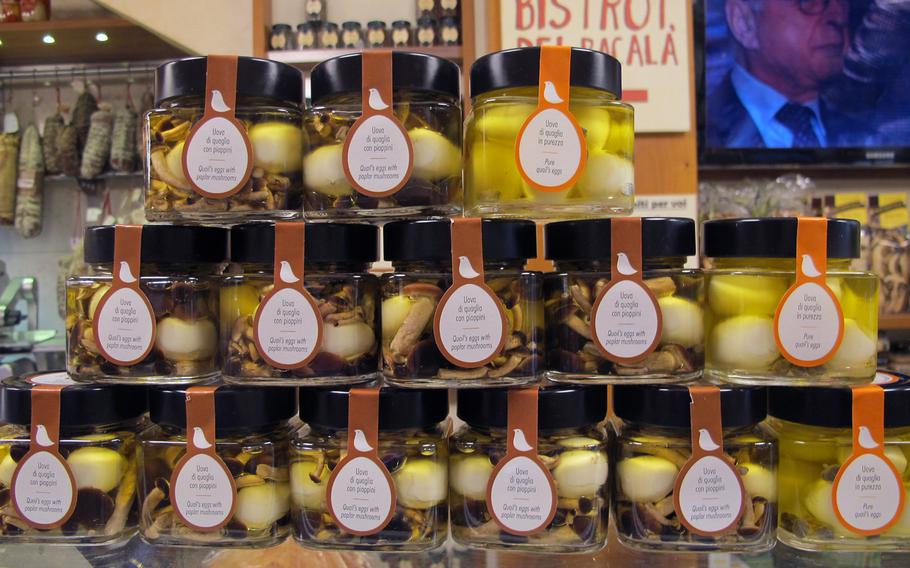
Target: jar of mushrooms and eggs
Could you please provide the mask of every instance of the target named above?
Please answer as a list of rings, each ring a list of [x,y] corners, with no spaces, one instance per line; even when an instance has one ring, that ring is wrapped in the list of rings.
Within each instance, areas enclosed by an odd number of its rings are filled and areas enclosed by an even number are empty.
[[[379,393],[378,414],[378,457],[390,474],[397,498],[390,521],[375,534],[356,536],[347,533],[336,525],[327,509],[328,480],[342,458],[347,454],[349,392],[344,390],[300,389],[300,418],[306,424],[293,439],[291,453],[291,486],[292,510],[296,539],[308,547],[341,549],[404,551],[432,550],[445,542],[447,536],[448,510],[447,460],[448,398],[444,390],[382,388]]]
[[[78,381],[104,381],[167,384],[196,382],[208,379],[217,374],[218,323],[219,307],[217,270],[227,258],[227,230],[213,227],[189,226],[147,225],[142,228],[141,261],[139,287],[148,299],[155,322],[156,332],[152,349],[145,358],[131,366],[117,365],[107,360],[99,351],[92,327],[98,305],[112,287],[115,226],[88,227],[85,232],[84,259],[88,267],[87,273],[68,277],[66,284],[67,371]]]
[[[232,227],[231,232],[231,260],[241,272],[226,276],[221,288],[221,309],[223,374],[227,381],[241,383],[260,382],[274,384],[283,383],[304,385],[357,383],[377,376],[380,335],[378,300],[379,281],[377,276],[367,272],[371,263],[378,260],[378,231],[376,227],[362,224],[310,223],[305,225],[304,280],[306,289],[314,298],[323,323],[323,339],[320,352],[306,366],[289,370],[272,367],[259,354],[253,338],[254,319],[262,301],[274,286],[274,270],[275,225],[268,223],[253,223]]]
[[[557,496],[557,510],[550,524],[536,534],[521,536],[502,531],[488,511],[487,491],[493,469],[507,453],[507,408],[508,392],[504,389],[458,391],[457,416],[467,424],[451,436],[449,471],[451,526],[452,538],[459,544],[484,548],[504,548],[528,551],[551,552],[588,552],[600,549],[606,542],[609,511],[609,436],[601,424],[606,416],[607,394],[605,386],[552,386],[538,391],[538,456],[553,478]]]
[[[506,316],[506,340],[502,351],[489,364],[473,368],[461,368],[448,361],[437,347],[434,331],[434,316],[442,295],[452,283],[451,264],[451,221],[443,220],[399,221],[386,224],[383,231],[385,259],[392,262],[394,272],[381,276],[382,369],[386,382],[400,386],[428,386],[452,388],[487,387],[497,385],[518,385],[536,382],[543,369],[543,311],[540,273],[523,269],[527,259],[536,257],[536,226],[531,220],[482,220],[482,226],[485,282],[503,303]]]
[[[76,484],[75,507],[71,516],[59,528],[48,530],[33,529],[18,516],[10,500],[12,488],[11,481],[18,463],[29,450],[31,411],[31,391],[35,384],[44,383],[63,384],[70,382],[64,372],[52,372],[17,378],[7,378],[0,385],[0,494],[2,501],[0,508],[0,541],[84,545],[116,542],[128,539],[136,531],[138,436],[148,425],[144,417],[147,407],[145,388],[122,385],[82,385],[66,386],[60,393],[60,410],[59,451],[73,475]]]
[[[151,389],[149,393],[150,418],[155,425],[144,433],[141,440],[140,477],[140,533],[144,540],[155,544],[230,547],[266,547],[282,542],[290,532],[290,493],[288,459],[289,440],[295,426],[296,391],[288,387],[260,388],[222,385],[214,393],[215,419],[214,451],[224,463],[236,486],[234,514],[223,528],[213,531],[196,530],[180,521],[171,502],[170,481],[175,467],[186,452],[186,391],[178,388]]]
[[[146,217],[151,221],[190,220],[226,221],[253,218],[285,218],[299,216],[301,210],[302,160],[306,144],[301,126],[303,93],[302,76],[296,68],[282,63],[247,57],[237,57],[236,108],[231,110],[244,129],[251,147],[252,169],[242,188],[237,193],[225,198],[206,197],[196,192],[188,180],[184,164],[185,145],[192,129],[203,116],[206,88],[207,57],[196,57],[165,63],[156,70],[155,108],[145,116],[148,151],[145,203]]]
[[[393,194],[383,197],[362,194],[354,189],[346,176],[342,163],[344,142],[350,129],[361,115],[362,55],[358,53],[332,58],[314,67],[311,76],[311,107],[305,114],[304,125],[311,146],[304,160],[304,212],[308,218],[371,217],[398,217],[410,215],[433,215],[448,216],[461,210],[461,137],[462,127],[460,77],[458,66],[447,60],[424,54],[395,51],[391,55],[392,101],[381,101],[391,106],[394,116],[402,125],[413,147],[413,168],[404,185]]]
[[[774,544],[777,515],[777,450],[773,434],[763,423],[767,413],[767,393],[763,387],[723,387],[719,390],[724,453],[742,480],[744,491],[742,515],[737,523],[724,533],[713,536],[694,534],[680,520],[674,504],[677,476],[691,456],[690,393],[687,387],[666,385],[616,385],[614,389],[614,402],[616,442],[614,454],[615,489],[613,501],[613,516],[620,542],[634,548],[650,550],[704,551],[711,550],[756,552],[769,549]]]
[[[610,361],[598,346],[592,328],[594,319],[593,310],[601,293],[611,280],[611,221],[607,219],[556,222],[545,225],[546,257],[555,263],[555,272],[544,274],[544,302],[546,318],[547,375],[550,380],[561,382],[676,382],[694,379],[701,375],[704,359],[703,278],[700,270],[685,267],[687,256],[695,255],[695,235],[694,220],[679,218],[642,218],[641,225],[643,282],[655,296],[662,321],[661,335],[655,350],[638,363],[626,364]]]

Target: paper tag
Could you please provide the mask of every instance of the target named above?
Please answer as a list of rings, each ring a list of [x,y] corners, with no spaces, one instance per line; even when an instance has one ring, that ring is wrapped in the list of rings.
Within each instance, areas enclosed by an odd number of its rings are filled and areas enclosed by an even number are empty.
[[[785,294],[777,307],[774,324],[775,340],[782,355],[795,366],[809,367],[822,365],[832,358],[840,345],[844,332],[844,320],[840,303],[826,283],[827,257],[827,219],[799,217],[798,222],[796,268],[796,281]]]
[[[396,490],[389,472],[378,456],[379,388],[353,388],[349,393],[347,454],[333,471],[329,478],[326,491],[327,508],[335,523],[345,532],[358,536],[365,536],[378,533],[386,527],[393,517],[397,500]]]
[[[323,322],[316,302],[304,286],[305,223],[278,222],[275,226],[274,267],[274,287],[260,303],[254,318],[254,342],[259,353],[269,365],[282,369],[295,369],[307,365],[317,354],[321,346],[323,335]]]
[[[183,524],[201,532],[214,532],[227,524],[235,513],[237,488],[233,477],[225,464],[215,451],[216,430],[215,397],[216,386],[197,386],[186,388],[186,452],[176,465],[170,480],[171,501],[176,515]]]
[[[545,45],[540,48],[538,109],[529,116],[519,131],[515,153],[518,170],[525,181],[538,190],[556,192],[565,190],[575,184],[583,171],[588,156],[583,131],[569,109],[571,50],[570,46]]]
[[[410,138],[400,121],[394,116],[392,106],[392,55],[389,49],[361,51],[362,73],[362,114],[352,126],[344,141],[342,162],[345,175],[351,186],[362,195],[375,198],[390,196],[402,188],[409,179],[413,166],[413,148]]]
[[[448,361],[459,367],[474,368],[486,365],[500,353],[505,345],[507,325],[504,306],[499,298],[484,282],[483,260],[482,227],[480,218],[452,218],[451,232],[453,285],[442,295],[434,317],[434,334],[437,346]]]
[[[591,330],[596,346],[608,360],[622,364],[633,364],[642,360],[655,350],[660,340],[662,328],[662,315],[655,296],[642,280],[642,235],[640,218],[613,218],[611,222],[611,281],[600,293],[592,307]]]
[[[709,537],[721,535],[736,528],[744,511],[746,494],[741,477],[724,452],[721,410],[721,392],[716,386],[693,386],[689,388],[691,400],[690,413],[692,454],[677,476],[674,491],[674,508],[681,523],[693,534]]]
[[[554,481],[548,469],[540,460],[537,454],[538,436],[538,387],[509,389],[507,414],[508,430],[508,443],[506,456],[501,459],[490,476],[486,491],[486,504],[490,515],[503,531],[520,536],[533,535],[545,529],[553,519],[557,506],[557,495]]]
[[[129,366],[137,364],[146,358],[155,344],[156,330],[156,319],[149,300],[139,287],[142,232],[142,225],[116,225],[115,230],[115,240],[112,285],[99,302],[92,324],[94,336],[100,353],[105,359],[118,366]]]
[[[853,452],[840,468],[835,478],[832,493],[834,511],[841,524],[850,531],[863,536],[872,536],[881,534],[893,526],[901,516],[905,505],[905,493],[900,473],[884,452],[884,390],[879,385],[867,385],[852,388],[853,405],[852,412],[853,438]]]
[[[205,197],[217,199],[227,198],[237,193],[247,184],[253,168],[252,149],[245,127],[235,118],[237,81],[237,56],[207,56],[206,63],[205,107],[203,117],[193,126],[186,141],[182,160],[185,177],[196,192]]]
[[[29,450],[18,463],[11,479],[11,500],[17,516],[32,528],[44,530],[56,528],[65,523],[74,512],[76,504],[76,482],[71,470],[59,451],[60,404],[61,392],[66,385],[37,385],[31,389],[31,421]]]

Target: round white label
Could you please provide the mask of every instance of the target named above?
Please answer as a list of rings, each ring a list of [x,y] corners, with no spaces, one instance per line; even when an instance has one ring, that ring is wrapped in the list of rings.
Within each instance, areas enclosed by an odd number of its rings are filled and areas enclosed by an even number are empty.
[[[549,522],[553,504],[553,495],[548,472],[536,462],[525,456],[517,456],[508,461],[491,481],[490,496],[491,514],[495,516],[503,526],[517,533],[530,533],[543,529]]]
[[[735,472],[728,463],[712,454],[701,458],[692,465],[679,485],[679,514],[685,517],[686,521],[697,530],[709,534],[726,530],[737,521],[743,502],[742,488]]]
[[[563,185],[572,179],[580,168],[584,143],[570,118],[563,111],[553,108],[548,108],[537,113],[528,122],[519,141],[518,152],[519,163],[526,176],[539,186],[555,188]]]
[[[839,320],[839,313],[835,298],[820,285],[814,282],[807,282],[802,284],[786,297],[777,322],[777,328],[781,347],[792,357],[800,361],[813,362],[825,357],[835,349],[839,331],[842,324]]]
[[[466,364],[474,364],[484,361],[497,354],[504,332],[501,314],[497,300],[481,286],[474,284],[465,284],[455,289],[442,306],[439,322],[440,343],[451,357]]]
[[[384,528],[390,512],[394,505],[392,501],[392,491],[387,478],[376,462],[361,456],[352,459],[344,464],[335,478],[330,494],[332,511],[338,522],[348,529],[362,534],[376,532]]]
[[[58,457],[48,451],[38,451],[28,457],[19,467],[12,496],[25,519],[31,523],[38,525],[53,525],[64,520],[71,507],[75,495],[70,478],[65,465]]]
[[[186,148],[186,176],[207,193],[217,195],[229,193],[246,183],[245,175],[249,164],[250,152],[244,136],[234,123],[223,117],[213,117],[201,124],[189,141]]]
[[[45,373],[29,377],[28,381],[33,384],[42,385],[69,386],[77,384],[76,382],[71,379],[67,372],[63,371],[53,372]]]
[[[255,331],[262,354],[280,365],[293,366],[306,360],[317,346],[320,321],[320,317],[314,310],[311,304],[299,290],[292,288],[283,288],[270,296],[261,306]]]
[[[209,454],[196,454],[188,459],[180,470],[172,490],[173,494],[172,503],[187,522],[197,527],[205,529],[222,525],[231,513],[235,496],[230,478],[223,467]]]
[[[597,340],[606,352],[618,358],[626,359],[640,357],[652,346],[659,331],[658,320],[658,308],[642,285],[632,280],[620,280],[604,292],[593,318]]]
[[[884,372],[877,372],[873,380],[873,384],[878,385],[885,385],[897,382],[901,379],[900,378],[890,373]]]
[[[143,298],[134,288],[120,288],[109,294],[97,316],[98,337],[94,339],[111,360],[123,362],[131,362],[142,356],[154,342],[154,333],[153,316]]]
[[[835,495],[835,504],[847,527],[863,531],[874,531],[885,528],[896,516],[900,502],[900,492],[904,490],[902,484],[882,457],[876,454],[866,453],[849,462],[840,476]]]
[[[411,164],[411,156],[406,138],[400,127],[388,116],[379,114],[368,117],[349,135],[350,139],[345,158],[352,180],[364,191],[381,194],[392,190],[400,185],[405,179]]]

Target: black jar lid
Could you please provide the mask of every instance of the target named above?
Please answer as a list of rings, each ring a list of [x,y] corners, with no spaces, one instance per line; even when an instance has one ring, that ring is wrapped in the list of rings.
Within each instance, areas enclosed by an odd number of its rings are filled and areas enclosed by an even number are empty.
[[[539,82],[540,47],[523,47],[494,52],[477,59],[471,67],[470,78],[470,94],[472,98],[480,94],[497,89],[516,87],[538,86]],[[617,59],[603,52],[573,47],[571,53],[570,85],[608,91],[618,99],[622,97],[621,64]]]
[[[460,71],[455,63],[438,57],[421,53],[392,51],[392,79],[393,89],[401,89],[441,93],[458,99],[461,95],[460,84]],[[352,53],[332,58],[320,63],[314,67],[311,73],[311,100],[314,105],[320,104],[325,98],[342,93],[361,93],[362,58],[360,53]]]
[[[852,424],[852,389],[845,387],[771,387],[769,391],[769,415],[787,421],[812,426],[836,428],[850,428]],[[897,381],[880,384],[885,392],[884,403],[884,427],[891,428],[910,426],[910,377],[891,371],[880,371],[884,378],[896,377]]]
[[[237,70],[237,94],[241,96],[273,98],[299,105],[303,100],[303,77],[300,71],[294,67],[280,62],[250,57],[238,57]],[[193,57],[168,62],[161,65],[155,71],[155,105],[167,99],[182,96],[202,96],[205,91],[207,62],[206,57]]]
[[[794,258],[796,254],[797,227],[798,221],[796,217],[779,217],[775,218],[758,218],[726,219],[704,222],[704,252],[707,257],[728,258]],[[827,257],[832,258],[860,258],[860,223],[849,219],[828,219],[827,228]]]
[[[228,229],[207,226],[170,225],[142,225],[141,262],[169,264],[178,263],[219,263],[228,259]],[[110,225],[86,227],[84,241],[84,262],[89,263],[113,263],[114,255],[115,225]]]
[[[383,229],[384,258],[390,262],[413,261],[442,261],[451,260],[451,221],[447,219],[429,219],[431,220],[399,221],[386,224]],[[507,219],[484,219],[481,224],[484,261],[524,260],[537,257],[536,225],[533,221]]]
[[[349,223],[307,223],[305,227],[305,260],[309,263],[321,262],[326,263],[370,263],[378,260],[378,228],[372,225]],[[274,263],[274,243],[275,223],[259,222],[235,226],[230,230],[231,240],[230,258],[233,262],[248,263]]]
[[[546,257],[554,261],[577,260],[609,260],[611,253],[611,219],[592,219],[556,222],[545,225],[544,234]],[[689,256],[696,253],[694,220],[685,218],[644,217],[642,221],[642,257],[649,258]]]
[[[94,384],[79,383],[68,386],[62,390],[60,400],[61,427],[66,428],[92,427],[134,420],[142,416],[148,410],[147,388],[139,386]],[[4,379],[0,385],[0,423],[22,425],[29,425],[31,418],[31,390],[34,384],[31,380],[52,379],[69,380],[64,370],[25,375],[19,378],[11,377]]]
[[[215,392],[216,436],[242,435],[265,432],[277,427],[294,416],[296,409],[295,389],[291,387],[250,387],[229,385],[219,387]],[[165,387],[149,389],[149,408],[150,418],[154,423],[181,429],[186,429],[186,387]]]
[[[427,428],[444,420],[448,414],[448,398],[447,391],[442,389],[404,389],[392,387],[380,388],[378,426],[380,430],[396,430],[416,428]],[[317,427],[338,430],[347,429],[348,422],[349,389],[331,388],[301,388],[299,392],[300,419],[304,422]]]
[[[277,24],[273,24],[272,26],[272,30],[276,32],[281,31],[279,32],[284,32],[291,31],[293,27],[289,24],[283,23],[279,23]]]
[[[304,32],[315,31],[319,29],[324,23],[320,20],[310,20],[312,21],[307,21],[297,24],[297,32]]]
[[[346,21],[342,23],[342,29],[347,30],[353,30],[360,29],[361,25],[359,21]]]
[[[605,386],[575,386],[571,387],[555,386],[540,389],[538,395],[538,430],[553,430],[567,428],[578,428],[598,424],[606,417],[607,407],[607,390]],[[474,428],[507,428],[508,389],[503,388],[459,390],[457,394],[457,416]]]
[[[614,412],[620,418],[626,421],[641,423],[661,427],[690,429],[690,407],[691,399],[687,386],[665,385],[615,385],[614,390]],[[738,387],[720,386],[721,402],[722,426],[726,428],[744,427],[757,424],[767,417],[767,390],[763,387]]]
[[[338,30],[339,28],[338,24],[333,22],[326,22],[323,26],[323,28],[322,28],[324,32],[334,32]]]
[[[411,26],[411,22],[407,20],[396,20],[392,22],[392,27],[403,28],[407,28]]]
[[[371,29],[375,29],[384,27],[386,25],[384,21],[377,20],[373,20],[368,22],[367,26]]]

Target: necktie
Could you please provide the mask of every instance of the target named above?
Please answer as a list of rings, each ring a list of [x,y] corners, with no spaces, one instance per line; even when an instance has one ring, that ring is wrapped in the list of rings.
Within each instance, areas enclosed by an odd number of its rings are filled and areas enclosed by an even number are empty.
[[[794,103],[787,103],[775,114],[775,118],[792,132],[793,136],[792,148],[816,148],[820,146],[820,142],[812,126],[813,111],[809,107]]]

